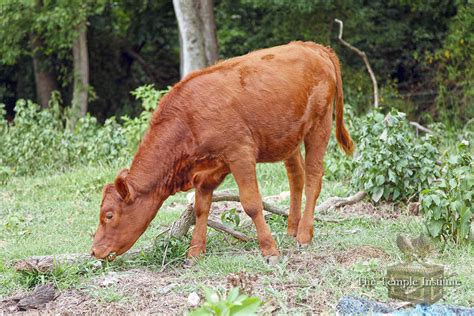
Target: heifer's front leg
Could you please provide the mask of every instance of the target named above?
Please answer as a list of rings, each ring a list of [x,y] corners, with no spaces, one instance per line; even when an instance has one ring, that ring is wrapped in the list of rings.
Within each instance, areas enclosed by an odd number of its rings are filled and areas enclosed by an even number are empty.
[[[316,202],[321,190],[324,170],[323,160],[331,131],[332,117],[332,111],[328,111],[328,113],[321,119],[315,125],[305,137],[304,141],[306,153],[305,162],[305,189],[306,203],[303,216],[299,223],[297,236],[297,240],[300,245],[308,245],[312,240],[314,232],[314,213]]]
[[[288,234],[291,236],[296,237],[301,216],[302,195],[304,184],[304,177],[305,173],[303,164],[303,160],[299,148],[285,161],[285,166],[287,171],[287,175],[289,180],[290,192],[290,209],[288,219]]]
[[[235,179],[239,189],[240,199],[242,205],[245,211],[251,218],[255,224],[259,245],[263,256],[266,257],[269,263],[274,263],[278,260],[279,252],[270,230],[264,219],[263,212],[263,206],[261,197],[258,189],[258,185],[256,177],[256,161],[253,159],[249,159],[248,161],[242,160],[235,161],[230,164],[230,169]]]
[[[188,258],[196,258],[205,253],[206,247],[206,238],[208,218],[210,207],[212,202],[212,198],[213,190],[209,190],[201,189],[197,188],[195,192],[195,197],[194,210],[196,222],[192,237],[191,243],[187,255]]]

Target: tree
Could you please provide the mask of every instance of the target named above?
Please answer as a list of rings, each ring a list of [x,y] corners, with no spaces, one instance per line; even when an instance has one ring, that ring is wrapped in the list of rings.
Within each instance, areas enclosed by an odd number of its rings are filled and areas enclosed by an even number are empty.
[[[7,65],[11,65],[16,63],[24,57],[31,57],[33,68],[35,82],[37,102],[43,107],[47,107],[53,91],[57,89],[57,83],[51,61],[51,55],[47,53],[47,49],[44,43],[37,19],[42,15],[45,9],[44,4],[42,0],[37,0],[33,2],[9,2],[1,6],[0,38],[2,39],[0,46],[0,62]]]
[[[31,43],[32,49],[32,58],[35,81],[37,101],[41,106],[43,108],[47,108],[53,91],[58,89],[56,78],[54,74],[47,55],[44,54],[44,45],[41,37],[36,35],[32,35]]]
[[[216,62],[218,57],[218,50],[215,21],[213,9],[214,9],[212,0],[200,0],[196,1],[178,0],[173,0],[173,3],[178,23],[180,34],[181,58],[181,76],[183,77],[190,72],[210,65]]]
[[[74,86],[72,104],[74,112],[83,116],[87,113],[88,107],[89,79],[89,66],[87,40],[87,30],[86,21],[81,21],[75,28],[77,34],[72,46],[73,54],[73,68]]]

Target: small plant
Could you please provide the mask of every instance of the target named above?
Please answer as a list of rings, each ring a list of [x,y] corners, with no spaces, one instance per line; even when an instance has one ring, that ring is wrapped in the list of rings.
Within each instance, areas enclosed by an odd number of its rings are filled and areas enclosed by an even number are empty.
[[[436,166],[436,160],[439,155],[436,145],[436,137],[429,135],[417,137],[409,125],[404,113],[393,110],[386,116],[378,112],[374,111],[370,113],[358,124],[357,133],[357,155],[354,161],[355,169],[353,173],[351,183],[354,188],[366,190],[375,203],[382,199],[395,201],[408,199],[417,196],[422,189],[429,187],[438,176],[438,170]]]
[[[221,220],[222,222],[230,225],[233,227],[238,227],[240,223],[240,217],[236,209],[235,208],[231,208],[233,209],[225,210],[221,215]]]
[[[470,149],[470,144],[465,140],[459,143],[455,152],[448,155],[446,160],[443,165],[440,179],[433,184],[433,186],[422,191],[421,196],[421,210],[425,216],[427,229],[431,236],[446,240],[451,239],[458,243],[468,240],[474,213],[472,206],[474,194],[474,163]]]
[[[206,301],[197,309],[189,313],[189,316],[202,316],[206,315],[225,316],[249,316],[256,315],[258,309],[261,303],[260,299],[256,297],[250,297],[244,294],[240,294],[239,288],[232,288],[227,295],[223,294],[220,292],[206,288],[204,289]]]

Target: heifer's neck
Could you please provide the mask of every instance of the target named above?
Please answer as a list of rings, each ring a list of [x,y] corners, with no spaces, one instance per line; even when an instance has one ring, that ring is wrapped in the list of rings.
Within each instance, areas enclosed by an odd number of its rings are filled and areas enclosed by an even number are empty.
[[[128,178],[134,188],[141,194],[151,194],[162,203],[168,196],[182,190],[186,190],[190,188],[190,175],[193,164],[194,142],[191,131],[179,120],[167,120],[169,121],[153,122],[140,145],[138,151],[133,160],[130,170]]]

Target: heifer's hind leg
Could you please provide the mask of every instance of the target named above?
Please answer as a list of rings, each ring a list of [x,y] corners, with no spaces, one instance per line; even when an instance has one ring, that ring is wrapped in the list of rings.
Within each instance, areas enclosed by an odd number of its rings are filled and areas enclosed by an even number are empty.
[[[304,141],[306,154],[305,157],[305,189],[306,203],[303,216],[299,223],[297,236],[297,240],[300,245],[306,245],[310,243],[313,237],[314,217],[314,213],[316,202],[321,190],[322,184],[322,178],[324,170],[323,161],[331,131],[332,119],[332,106],[328,105],[329,110],[320,118],[316,120],[314,125],[305,137]]]
[[[259,191],[256,176],[256,164],[255,159],[249,157],[249,160],[240,159],[231,163],[230,164],[230,169],[238,185],[241,203],[245,211],[252,219],[255,225],[259,244],[262,254],[272,264],[279,255],[279,253],[269,228],[265,221],[263,214],[263,206],[261,197]]]
[[[304,184],[304,173],[303,159],[301,155],[300,149],[299,148],[285,161],[285,165],[289,181],[290,191],[290,209],[288,219],[288,234],[291,236],[296,237],[301,216],[302,195]]]

